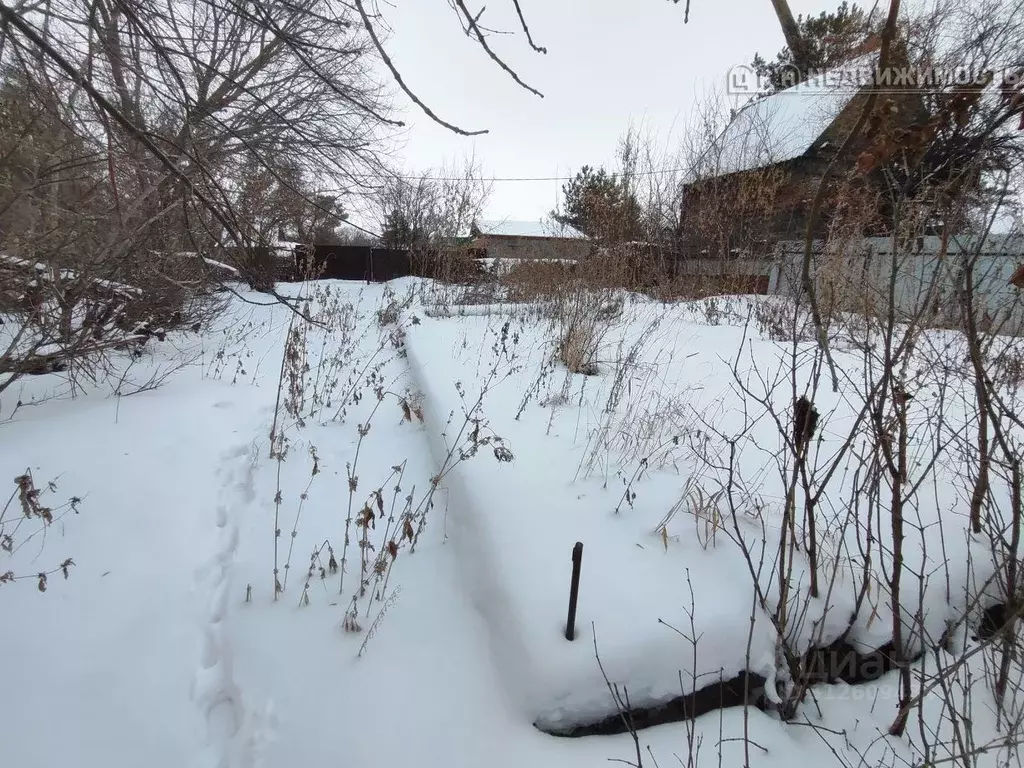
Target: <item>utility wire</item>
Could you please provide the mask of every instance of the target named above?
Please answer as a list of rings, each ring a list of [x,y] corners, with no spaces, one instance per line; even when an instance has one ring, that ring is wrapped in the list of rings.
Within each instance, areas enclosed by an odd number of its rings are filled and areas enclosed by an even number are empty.
[[[483,175],[467,177],[447,177],[428,175],[414,175],[388,174],[383,172],[375,174],[350,174],[351,178],[356,180],[377,179],[392,179],[406,181],[477,182],[483,183],[506,182],[545,182],[568,181],[573,179],[577,176],[519,177],[488,177]],[[681,173],[693,169],[685,168],[671,168],[631,172],[630,177],[652,176],[667,174]]]

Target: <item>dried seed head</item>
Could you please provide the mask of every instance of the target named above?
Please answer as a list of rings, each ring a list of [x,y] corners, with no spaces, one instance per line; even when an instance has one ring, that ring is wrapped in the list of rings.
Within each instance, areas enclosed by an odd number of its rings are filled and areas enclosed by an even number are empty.
[[[496,459],[500,462],[512,462],[514,459],[514,455],[508,448],[503,445],[496,445],[493,450]]]

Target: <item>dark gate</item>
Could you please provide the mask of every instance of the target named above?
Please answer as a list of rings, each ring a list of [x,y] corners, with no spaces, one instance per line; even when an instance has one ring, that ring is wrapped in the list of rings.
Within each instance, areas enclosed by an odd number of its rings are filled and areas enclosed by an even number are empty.
[[[323,279],[356,280],[371,282],[382,282],[413,274],[409,250],[377,248],[366,246],[313,245],[296,247],[295,254],[298,279]]]

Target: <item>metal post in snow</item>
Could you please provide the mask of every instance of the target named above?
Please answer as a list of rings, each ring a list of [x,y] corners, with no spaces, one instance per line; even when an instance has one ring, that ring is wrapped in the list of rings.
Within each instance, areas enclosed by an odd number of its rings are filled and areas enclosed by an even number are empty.
[[[572,571],[567,621],[565,635],[567,640],[572,641],[575,637],[575,629],[578,595],[583,548],[582,542],[576,542],[572,552]]]

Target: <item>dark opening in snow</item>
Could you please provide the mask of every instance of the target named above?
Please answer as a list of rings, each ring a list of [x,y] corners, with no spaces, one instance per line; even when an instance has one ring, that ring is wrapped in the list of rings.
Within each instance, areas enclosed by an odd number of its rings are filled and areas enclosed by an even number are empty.
[[[533,723],[539,730],[552,735],[572,738],[597,735],[615,735],[665,724],[689,720],[720,709],[746,705],[763,711],[776,708],[764,694],[766,679],[758,674],[746,672],[730,680],[718,682],[690,694],[679,696],[667,702],[647,707],[634,707],[628,712],[612,712],[595,722],[555,729],[545,727],[539,723]],[[809,685],[844,682],[850,685],[864,684],[877,679],[897,666],[892,642],[867,653],[860,653],[845,641],[839,640],[826,647],[812,650],[799,662],[800,677]]]

